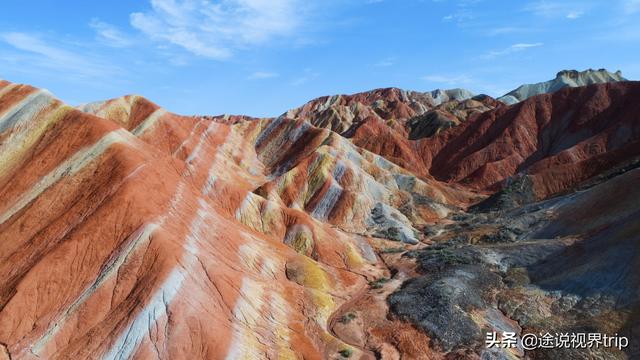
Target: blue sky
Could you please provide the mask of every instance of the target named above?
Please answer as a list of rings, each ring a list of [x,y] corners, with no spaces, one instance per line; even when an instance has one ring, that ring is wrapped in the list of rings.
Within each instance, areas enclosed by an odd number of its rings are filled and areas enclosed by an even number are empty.
[[[457,87],[497,96],[521,84],[551,79],[561,69],[607,68],[612,71],[620,69],[628,79],[640,79],[640,0],[581,1],[399,0],[217,0],[64,1],[52,0],[4,0],[0,14],[0,78],[46,88],[71,105],[134,93],[142,95],[172,111],[184,114],[216,114],[227,113],[266,116],[278,115],[317,96],[355,92],[390,86],[419,91]]]

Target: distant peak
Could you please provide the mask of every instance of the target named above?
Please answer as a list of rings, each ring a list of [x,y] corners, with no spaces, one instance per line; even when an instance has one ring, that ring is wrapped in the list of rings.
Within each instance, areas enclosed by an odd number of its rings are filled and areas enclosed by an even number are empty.
[[[609,72],[607,69],[603,68],[595,70],[590,68],[584,71],[572,70],[565,70],[559,71],[556,75],[556,80],[563,77],[568,78],[578,78],[581,76],[597,73],[604,75],[614,75],[618,77],[622,77],[622,73],[619,69],[614,73]]]
[[[622,81],[626,81],[620,70],[613,73],[603,68],[596,70],[590,68],[584,71],[572,70],[565,70],[559,71],[554,79],[544,82],[532,84],[526,84],[522,85],[497,99],[510,105],[521,101],[535,95],[546,93],[551,93],[566,87],[573,87],[584,86],[592,84]]]

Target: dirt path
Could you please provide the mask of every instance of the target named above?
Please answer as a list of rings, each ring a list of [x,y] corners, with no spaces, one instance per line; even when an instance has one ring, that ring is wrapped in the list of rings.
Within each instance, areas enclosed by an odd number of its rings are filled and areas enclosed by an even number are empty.
[[[375,298],[380,289],[375,289],[370,286],[369,281],[366,281],[366,283],[354,293],[352,294],[350,298],[338,307],[330,316],[328,320],[327,329],[331,335],[363,353],[360,358],[361,359],[373,360],[378,358],[374,352],[366,348],[366,341],[365,343],[365,347],[343,338],[335,331],[335,327],[346,314],[358,311],[352,307],[364,297],[374,291],[376,291],[376,294],[371,294],[371,298]],[[376,266],[377,267],[387,274],[392,274],[391,270],[380,254],[376,253],[378,260]],[[363,331],[366,337],[367,329],[363,327]],[[391,281],[387,284],[384,284],[385,287],[391,285]]]
[[[361,351],[362,353],[361,359],[373,360],[377,359],[375,353],[357,344],[352,343],[342,338],[335,332],[334,328],[339,320],[350,311],[352,306],[366,295],[370,289],[368,283],[362,287],[348,300],[332,313],[328,320],[328,330],[331,335],[349,345]]]

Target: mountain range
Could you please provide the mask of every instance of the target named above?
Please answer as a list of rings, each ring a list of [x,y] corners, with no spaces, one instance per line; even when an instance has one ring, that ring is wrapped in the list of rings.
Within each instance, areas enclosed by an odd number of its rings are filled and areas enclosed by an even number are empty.
[[[507,104],[513,104],[533,96],[545,93],[551,93],[566,87],[578,87],[592,84],[610,82],[626,81],[619,70],[614,73],[609,72],[605,69],[594,70],[590,69],[581,72],[574,70],[566,70],[558,72],[554,79],[544,82],[533,84],[522,85],[497,99]]]
[[[638,275],[640,238],[640,83],[603,70],[561,71],[553,81],[522,86],[498,99],[460,89],[419,92],[388,88],[356,94],[321,97],[270,119],[239,115],[189,116],[174,114],[141,96],[131,95],[74,107],[66,104],[46,90],[0,80],[0,310],[0,359],[323,359],[327,358],[398,359],[632,359],[640,356],[640,279]],[[546,331],[615,333],[631,339],[628,347],[534,349],[485,347],[486,332],[526,334]]]

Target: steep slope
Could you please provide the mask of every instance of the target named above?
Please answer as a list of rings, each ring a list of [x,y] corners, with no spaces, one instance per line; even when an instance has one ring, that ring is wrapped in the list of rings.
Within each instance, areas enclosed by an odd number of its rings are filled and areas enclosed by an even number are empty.
[[[4,81],[0,83],[0,235],[0,274],[5,280],[0,286],[0,341],[13,358],[301,358],[327,358],[343,352],[371,358],[370,350],[343,341],[332,331],[333,314],[354,295],[366,290],[368,282],[390,275],[369,244],[380,242],[370,236],[389,238],[399,244],[416,244],[423,236],[418,228],[431,219],[441,218],[478,196],[431,180],[423,181],[375,154],[357,148],[336,133],[293,119],[257,119],[240,116],[201,117],[175,115],[137,95],[80,106],[81,111],[64,104],[45,91]]]
[[[335,225],[346,231],[373,234],[381,226],[373,218],[383,221],[375,209],[390,208],[393,213],[402,214],[412,220],[403,219],[405,226],[411,227],[410,223],[423,224],[425,220],[442,217],[478,196],[467,191],[454,189],[430,179],[421,180],[408,171],[379,156],[353,146],[348,140],[329,130],[315,128],[303,121],[280,118],[270,122],[267,128],[256,141],[258,156],[267,169],[269,180],[254,192],[290,208],[305,210],[315,218]],[[412,233],[403,240],[418,241]]]
[[[479,95],[465,100],[450,100],[439,105],[427,112],[409,119],[406,123],[409,132],[408,137],[411,141],[432,136],[437,134],[444,130],[457,126],[466,121],[484,112],[495,108],[503,104],[486,95]]]
[[[620,82],[594,85],[577,88],[567,88],[552,94],[539,95],[513,106],[484,113],[473,122],[457,128],[439,138],[421,144],[426,151],[432,175],[441,180],[460,182],[475,188],[492,189],[514,175],[525,176],[531,181],[531,189],[538,199],[560,192],[619,163],[639,154],[640,124],[636,119],[640,106],[640,82]]]
[[[244,140],[249,132],[257,137],[267,124],[255,122],[241,133],[222,123],[145,109],[146,118],[118,116],[118,122],[83,113],[61,103],[48,93],[30,87],[2,82],[0,90],[0,131],[2,162],[0,181],[0,272],[4,280],[0,287],[0,339],[13,358],[205,358],[244,357],[323,358],[344,349],[358,353],[327,332],[327,319],[347,295],[382,273],[365,239],[357,240],[311,219],[306,213],[279,207],[264,200],[268,214],[247,212],[242,205],[245,198],[255,196],[250,191],[266,179],[252,144]],[[295,251],[284,239],[300,231],[310,237],[309,256]],[[136,130],[137,137],[120,125]],[[252,225],[264,224],[257,232]]]
[[[372,211],[378,203],[400,208],[415,221],[426,218],[442,217],[452,209],[479,198],[477,195],[461,190],[456,190],[436,181],[418,179],[411,173],[376,155],[353,146],[349,141],[330,130],[317,128],[302,120],[294,120],[282,116],[276,119],[260,119],[236,116],[179,117],[155,106],[156,110],[172,121],[183,119],[203,121],[211,120],[218,123],[234,124],[233,131],[244,138],[255,150],[259,163],[251,163],[244,159],[239,163],[248,167],[243,171],[256,173],[256,168],[261,168],[267,180],[253,192],[282,205],[305,211],[320,220],[327,221],[349,231],[365,232]],[[142,106],[130,106],[125,108],[123,104],[136,104],[125,97],[103,102],[97,107],[83,109],[116,121],[126,114],[129,118],[150,116],[151,112],[136,114]],[[411,211],[420,211],[420,218],[410,215]],[[143,98],[137,97],[137,102],[151,103]],[[242,179],[256,175],[245,174]],[[417,207],[414,200],[420,203]]]
[[[640,161],[640,82],[596,84],[538,95],[508,107],[488,97],[446,100],[443,93],[421,94],[385,89],[313,104],[277,118],[260,119],[243,116],[179,116],[137,95],[71,108],[44,90],[0,80],[0,259],[0,358],[25,359],[219,359],[316,359],[335,358],[390,359],[527,358],[637,358],[637,342],[639,305],[637,259],[640,194],[636,188]],[[620,333],[633,339],[629,349],[565,349],[557,350],[487,349],[482,342],[487,331],[539,332],[544,331]],[[322,118],[333,111],[337,125],[353,114],[348,130],[337,134]],[[435,112],[458,126],[431,121]],[[373,112],[359,120],[361,106]],[[408,139],[414,128],[418,140]]]
[[[541,94],[554,92],[566,87],[577,87],[600,83],[626,81],[621,72],[619,71],[612,73],[604,69],[595,70],[589,69],[581,72],[574,70],[565,70],[558,72],[554,79],[544,82],[533,84],[526,84],[519,87],[502,96],[498,100],[510,105],[521,101],[533,96]]]
[[[406,254],[391,267],[408,267],[408,258],[414,258],[418,273],[389,296],[391,311],[422,329],[442,348],[453,357],[472,358],[474,353],[481,358],[590,359],[595,358],[618,359],[636,359],[640,353],[637,340],[633,340],[638,330],[639,292],[640,278],[634,270],[639,264],[640,193],[635,185],[639,179],[640,171],[636,166],[610,178],[604,178],[583,191],[528,205],[514,210],[458,216],[450,222],[433,226],[433,245]],[[525,352],[521,347],[488,349],[483,342],[486,332],[513,332],[517,334],[542,334],[551,330],[567,334],[584,332],[626,336],[629,342],[627,347],[608,346],[535,348]]]
[[[167,113],[167,110],[162,108],[149,100],[139,95],[128,95],[117,98],[80,105],[76,108],[81,111],[114,121],[127,130],[135,133],[140,131],[154,122],[161,116]],[[206,119],[231,125],[248,120],[260,120],[259,118],[255,118],[243,115],[233,115],[225,114],[216,116],[205,115],[201,116],[191,116],[200,119]],[[141,123],[146,119],[146,124]],[[140,125],[141,129],[135,129]]]
[[[317,127],[330,129],[338,133],[342,133],[363,122],[374,119],[383,121],[396,130],[404,133],[403,125],[405,120],[423,113],[444,102],[455,100],[466,100],[474,95],[468,91],[463,89],[437,90],[423,93],[392,88],[387,88],[349,95],[338,95],[321,97],[313,100],[298,108],[290,110],[283,115],[289,118],[306,120]]]
[[[640,82],[618,82],[563,89],[552,94],[539,95],[509,107],[500,107],[480,114],[470,121],[432,137],[413,141],[404,138],[378,122],[369,122],[358,128],[351,140],[356,145],[378,154],[424,178],[432,176],[438,180],[457,184],[474,189],[493,192],[513,182],[520,186],[525,186],[534,198],[539,199],[564,191],[584,180],[637,155],[639,137],[637,117],[640,95]],[[517,180],[524,176],[526,180]]]

